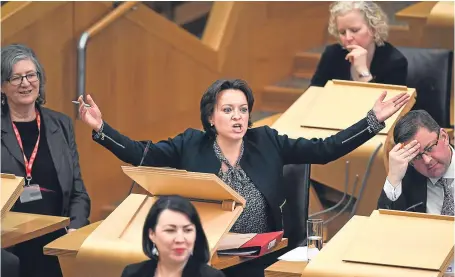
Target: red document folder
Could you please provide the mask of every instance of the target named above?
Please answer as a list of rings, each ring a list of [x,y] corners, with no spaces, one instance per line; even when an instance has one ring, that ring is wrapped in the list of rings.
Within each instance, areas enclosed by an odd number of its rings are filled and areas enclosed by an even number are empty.
[[[283,237],[283,231],[279,231],[277,232],[273,232],[258,234],[237,234],[231,233],[224,237],[221,241],[218,247],[217,251],[218,255],[228,255],[235,256],[252,257],[256,257],[261,256],[267,253],[281,241]]]

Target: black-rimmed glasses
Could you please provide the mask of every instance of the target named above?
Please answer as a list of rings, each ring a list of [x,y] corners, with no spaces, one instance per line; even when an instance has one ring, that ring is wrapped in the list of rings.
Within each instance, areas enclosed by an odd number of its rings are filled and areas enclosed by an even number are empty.
[[[39,80],[39,73],[37,72],[32,72],[34,73],[29,73],[25,75],[18,76],[14,76],[9,79],[9,83],[15,86],[18,86],[22,84],[24,78],[26,78],[28,82],[33,83]]]
[[[437,145],[438,145],[440,137],[440,132],[439,130],[436,141],[427,146],[423,151],[423,152],[420,153],[411,160],[411,163],[416,163],[414,162],[421,161],[423,158],[424,153],[425,155],[430,156],[430,153],[432,153]]]

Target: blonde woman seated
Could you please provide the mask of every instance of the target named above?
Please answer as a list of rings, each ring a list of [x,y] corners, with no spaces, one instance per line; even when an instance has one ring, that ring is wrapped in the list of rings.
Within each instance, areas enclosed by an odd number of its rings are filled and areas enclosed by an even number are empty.
[[[333,79],[348,80],[363,82],[370,82],[399,85],[406,85],[408,63],[402,53],[386,41],[388,36],[388,29],[387,16],[377,4],[369,1],[342,1],[335,2],[330,6],[329,33],[338,39],[339,43],[327,46],[321,57],[315,73],[311,81],[311,86],[325,86],[326,82]]]
[[[158,199],[151,208],[146,218],[143,229],[143,251],[151,259],[140,263],[128,265],[122,273],[122,277],[222,277],[226,276],[222,272],[207,265],[210,255],[208,243],[197,212],[193,205],[185,198],[178,196],[163,196]]]

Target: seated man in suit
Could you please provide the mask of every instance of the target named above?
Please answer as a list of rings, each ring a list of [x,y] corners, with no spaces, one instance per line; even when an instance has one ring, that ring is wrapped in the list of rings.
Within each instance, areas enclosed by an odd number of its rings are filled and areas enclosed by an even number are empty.
[[[453,147],[449,143],[449,134],[437,124],[435,120],[424,110],[414,110],[407,114],[398,121],[394,129],[394,140],[396,144],[389,153],[389,172],[382,192],[378,202],[378,208],[401,210],[408,210],[425,213],[447,215],[454,215],[454,181]]]

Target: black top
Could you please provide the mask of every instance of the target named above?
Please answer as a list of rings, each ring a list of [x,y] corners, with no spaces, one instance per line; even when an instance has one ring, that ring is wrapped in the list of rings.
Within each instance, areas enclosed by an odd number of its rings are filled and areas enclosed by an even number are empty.
[[[61,216],[62,212],[62,191],[58,180],[56,171],[49,149],[46,138],[45,126],[41,120],[41,135],[37,154],[32,169],[32,179],[30,183],[32,185],[37,183],[40,187],[51,191],[41,191],[43,199],[24,203],[22,203],[19,198],[12,209],[12,211],[39,214]],[[28,161],[29,160],[36,143],[38,136],[37,120],[29,122],[14,122],[20,134],[24,149],[25,155]]]
[[[42,122],[41,141],[36,163],[42,163],[38,160],[44,159],[49,161],[51,166],[40,169],[42,165],[36,164],[37,168],[32,168],[33,178],[38,178],[37,174],[47,178],[57,178],[55,182],[48,179],[44,179],[34,180],[42,186],[46,187],[59,185],[61,192],[61,204],[57,204],[53,207],[61,206],[61,210],[54,214],[70,218],[70,223],[68,228],[79,228],[89,224],[88,218],[90,211],[90,199],[86,191],[82,178],[79,162],[79,157],[71,118],[61,113],[36,105],[36,107],[41,115]],[[1,114],[1,172],[13,174],[17,176],[25,176],[25,166],[22,152],[17,141],[11,122],[11,118],[9,112],[2,107]],[[36,132],[35,137],[31,139],[32,148],[36,142]]]
[[[369,82],[398,85],[406,85],[408,63],[403,54],[389,43],[385,42],[384,46],[377,46],[371,64],[370,69],[373,79]],[[352,80],[350,68],[351,64],[345,57],[349,52],[338,43],[327,46],[321,57],[315,73],[312,78],[311,82],[311,86],[325,86],[326,82],[333,79],[346,80]]]
[[[369,126],[368,119],[364,118],[347,129],[325,139],[308,139],[302,138],[292,139],[285,135],[279,135],[277,131],[267,126],[255,128],[249,128],[243,138],[244,144],[244,153],[240,162],[241,167],[264,197],[270,209],[273,223],[273,231],[282,230],[282,210],[285,205],[285,196],[282,188],[283,180],[283,166],[287,164],[325,164],[335,160],[347,154],[374,136],[376,131]],[[171,139],[150,144],[148,152],[143,162],[144,166],[169,167],[195,172],[218,174],[221,164],[213,149],[214,138],[199,130],[187,129],[185,132]],[[136,166],[140,164],[147,142],[134,141],[123,135],[105,123],[99,135],[95,132],[93,139],[112,152],[120,159],[125,162]]]
[[[155,273],[157,266],[157,261],[152,259],[146,261],[126,266],[122,273],[121,277],[153,277]],[[204,263],[200,264],[193,262],[190,260],[187,264],[182,274],[182,277],[225,277],[224,273],[221,271],[211,267]]]

